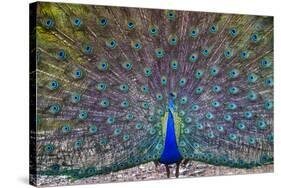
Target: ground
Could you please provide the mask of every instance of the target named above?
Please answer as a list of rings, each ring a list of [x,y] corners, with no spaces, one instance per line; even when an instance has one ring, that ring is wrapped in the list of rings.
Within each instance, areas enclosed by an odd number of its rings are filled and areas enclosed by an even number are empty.
[[[166,173],[165,165],[161,165],[156,168],[153,162],[145,164],[132,168],[125,170],[120,171],[106,175],[92,177],[75,181],[76,182],[70,182],[72,181],[61,177],[50,177],[42,176],[38,177],[38,184],[41,186],[47,185],[50,186],[54,186],[72,184],[84,184],[103,183],[116,182],[133,181],[148,180],[165,179],[167,178]],[[216,176],[225,175],[250,174],[257,173],[264,173],[273,172],[273,165],[267,165],[250,169],[241,169],[210,165],[198,162],[191,161],[185,165],[181,164],[180,170],[180,174],[179,178],[196,177]],[[175,178],[175,165],[171,165],[170,168],[171,174],[171,178]]]

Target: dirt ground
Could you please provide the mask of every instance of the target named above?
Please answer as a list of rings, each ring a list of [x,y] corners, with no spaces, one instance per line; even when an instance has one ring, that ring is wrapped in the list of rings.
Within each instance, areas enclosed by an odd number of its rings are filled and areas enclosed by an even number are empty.
[[[83,184],[106,183],[114,182],[135,181],[148,180],[165,179],[167,178],[165,166],[161,165],[156,168],[153,162],[145,164],[132,168],[105,175],[90,177],[85,179],[77,180],[73,182],[70,180],[63,177],[50,177],[42,176],[38,177],[38,184],[41,186],[59,186],[73,184]],[[252,169],[241,169],[210,165],[198,162],[192,161],[185,165],[181,164],[179,178],[198,177],[216,176],[227,175],[247,174],[260,173],[264,173],[273,172],[273,165],[266,165],[261,167],[257,167]],[[170,165],[171,178],[175,178],[175,165]]]

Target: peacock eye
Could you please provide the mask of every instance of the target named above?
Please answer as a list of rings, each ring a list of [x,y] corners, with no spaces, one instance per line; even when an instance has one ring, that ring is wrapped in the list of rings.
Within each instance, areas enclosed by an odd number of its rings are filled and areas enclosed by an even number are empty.
[[[79,119],[84,120],[86,120],[87,119],[89,115],[88,116],[88,112],[84,111],[81,111],[78,116],[79,116]]]
[[[225,114],[224,116],[224,120],[229,121],[233,120],[232,119],[232,116],[228,114]]]
[[[158,28],[154,26],[153,26],[149,28],[149,34],[152,36],[157,36],[158,34]]]
[[[198,56],[194,54],[193,54],[189,56],[189,61],[192,62],[196,62],[198,58]]]
[[[215,138],[215,134],[213,132],[209,132],[207,135],[208,137],[212,139],[213,138]]]
[[[273,78],[267,78],[264,82],[265,86],[270,87],[274,86],[273,85]]]
[[[65,51],[64,50],[60,50],[59,52],[58,50],[58,57],[59,59],[64,60],[65,58]]]
[[[51,166],[51,170],[55,172],[58,172],[60,169],[60,165],[56,164],[55,164]]]
[[[274,136],[272,132],[269,134],[268,134],[267,138],[269,143],[273,143],[274,140]]]
[[[132,22],[128,22],[127,26],[129,30],[130,29],[133,29],[135,26],[136,25]]]
[[[125,93],[128,92],[128,88],[129,88],[127,84],[121,84],[119,87],[120,90]]]
[[[146,77],[147,77],[151,76],[152,72],[151,68],[147,67],[145,69],[144,67],[144,72]]]
[[[59,83],[55,80],[52,80],[49,85],[49,89],[51,90],[55,90],[59,87]]]
[[[267,110],[271,110],[273,107],[273,101],[272,100],[268,100],[264,102],[264,108]]]
[[[217,32],[217,26],[216,25],[212,25],[210,28],[210,32],[213,33]]]
[[[61,108],[59,104],[55,104],[51,105],[51,106],[49,110],[52,114],[58,114],[56,113],[60,112]]]
[[[229,31],[230,35],[233,37],[237,36],[238,32],[236,28],[231,28]]]
[[[53,19],[49,18],[45,20],[45,23],[43,23],[47,29],[49,29],[53,27],[54,23]]]
[[[101,20],[100,18],[99,24],[102,26],[106,26],[108,22],[108,20],[104,18],[102,18]]]
[[[136,42],[131,42],[131,47],[132,45],[133,49],[138,50],[142,48],[142,46],[140,42],[138,41],[134,41]]]
[[[115,39],[111,39],[106,41],[106,46],[109,48],[114,49],[117,45],[117,41]]]
[[[222,126],[217,126],[217,128],[220,132],[224,131],[224,127]]]
[[[128,120],[132,120],[134,117],[135,116],[131,113],[129,113],[128,115],[127,113],[126,119]]]
[[[123,140],[125,141],[129,140],[130,136],[127,134],[123,136]]]
[[[163,95],[161,93],[157,93],[156,95],[156,99],[159,101],[161,101],[163,99]]]
[[[96,133],[97,132],[97,128],[96,125],[92,124],[93,125],[90,125],[89,129],[90,133]]]
[[[204,90],[203,87],[200,86],[196,88],[195,92],[196,94],[200,94],[203,93]]]
[[[109,100],[107,99],[103,99],[100,103],[101,107],[105,108],[109,106],[110,104]]]
[[[172,60],[170,63],[170,66],[172,70],[177,70],[178,68],[178,62],[176,60]]]
[[[52,153],[53,152],[55,148],[53,144],[49,144],[45,146],[45,151],[48,153]]]
[[[264,119],[261,119],[257,120],[256,124],[259,129],[266,129],[267,128],[267,124]]]
[[[190,34],[189,34],[192,38],[196,38],[198,36],[199,30],[198,28],[193,28],[190,32]]]
[[[260,62],[261,68],[265,68],[264,69],[271,67],[272,63],[273,62],[268,59],[262,59]]]
[[[187,81],[185,78],[181,78],[180,81],[179,85],[182,87],[185,86],[185,85]]]
[[[75,79],[79,79],[82,78],[83,73],[82,72],[80,69],[76,69],[73,74],[73,76]]]
[[[205,116],[206,118],[210,120],[214,118],[214,116],[211,112],[207,112]]]
[[[256,141],[255,138],[251,137],[248,138],[248,143],[251,144],[255,144]]]
[[[155,50],[155,56],[158,58],[162,58],[164,55],[164,50],[161,48],[159,48]]]
[[[175,35],[170,35],[168,38],[168,43],[173,46],[174,46],[178,43],[177,42],[178,37]]]
[[[186,117],[184,121],[186,121],[184,122],[188,124],[192,123],[192,118],[190,117]]]
[[[233,141],[237,139],[237,138],[236,134],[231,133],[229,136],[230,139],[233,140]]]
[[[240,72],[238,69],[233,69],[229,71],[229,77],[232,78],[237,78],[239,76]]]
[[[240,90],[236,87],[230,87],[229,89],[229,93],[232,94],[237,94],[239,91]]]
[[[84,49],[84,53],[87,54],[91,54],[93,49],[91,46],[86,46]]]
[[[73,22],[74,25],[78,27],[81,25],[81,20],[79,18],[75,18]]]
[[[175,11],[169,10],[171,11],[168,11],[166,15],[167,15],[168,20],[170,20],[171,21],[175,19]]]
[[[75,149],[79,149],[82,145],[82,141],[80,140],[76,140],[74,143],[74,147]]]
[[[249,52],[247,51],[242,51],[240,55],[242,59],[247,59],[249,56]]]

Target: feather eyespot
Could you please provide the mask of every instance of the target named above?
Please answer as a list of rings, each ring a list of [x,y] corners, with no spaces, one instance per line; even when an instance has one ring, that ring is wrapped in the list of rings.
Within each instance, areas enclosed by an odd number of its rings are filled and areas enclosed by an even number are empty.
[[[106,26],[108,24],[108,20],[105,18],[101,18],[99,21],[99,25],[102,26]]]
[[[75,18],[73,21],[73,25],[77,27],[81,27],[80,26],[82,22],[79,18]]]
[[[51,82],[50,80],[49,87],[50,90],[54,90],[58,89],[59,85],[58,81],[54,80],[52,80]]]
[[[54,104],[52,105],[51,106],[49,110],[52,114],[57,114],[59,111],[60,113],[61,107],[59,104]]]

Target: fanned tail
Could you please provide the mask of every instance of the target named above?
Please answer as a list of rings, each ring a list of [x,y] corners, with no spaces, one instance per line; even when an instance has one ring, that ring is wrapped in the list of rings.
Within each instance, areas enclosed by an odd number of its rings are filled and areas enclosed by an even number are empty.
[[[38,175],[63,175],[76,179],[117,171],[152,161],[159,161],[164,148],[169,100],[172,100],[174,105],[173,116],[177,146],[183,158],[206,162],[211,164],[242,168],[248,168],[273,162],[273,17],[222,14],[115,7],[92,6],[55,3],[38,3],[36,32],[37,52],[37,165]]]

